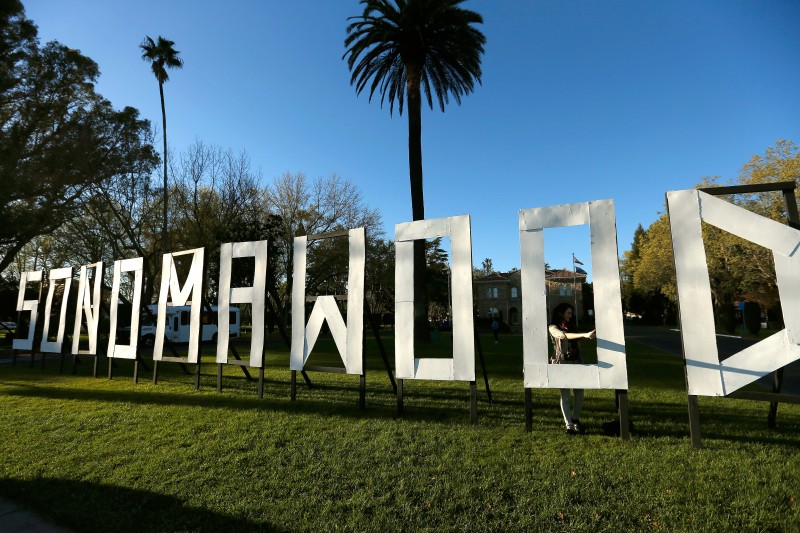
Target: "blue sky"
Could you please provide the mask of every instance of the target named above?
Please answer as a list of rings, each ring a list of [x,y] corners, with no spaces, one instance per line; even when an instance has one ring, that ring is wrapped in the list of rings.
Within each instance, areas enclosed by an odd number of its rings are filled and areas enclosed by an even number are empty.
[[[468,0],[463,6],[481,13],[487,42],[483,63],[483,83],[459,105],[423,113],[423,161],[427,218],[471,214],[474,264],[489,256],[500,271],[519,266],[518,209],[611,198],[615,201],[620,253],[629,248],[636,225],[651,223],[663,208],[665,191],[691,187],[707,174],[735,178],[742,164],[783,137],[800,143],[800,1],[681,0],[657,1]],[[408,178],[406,118],[354,92],[343,56],[346,18],[362,12],[356,0],[187,1],[25,0],[27,16],[38,24],[42,41],[57,39],[97,61],[102,72],[97,89],[118,107],[132,105],[160,126],[158,87],[137,46],[146,35],[173,39],[186,65],[165,86],[170,147],[179,152],[196,139],[247,152],[267,183],[285,171],[304,172],[311,177],[339,174],[359,186],[368,204],[381,210],[388,237],[393,237],[395,224],[411,219]],[[571,267],[572,252],[591,269],[587,227],[545,232],[546,260],[554,267]]]

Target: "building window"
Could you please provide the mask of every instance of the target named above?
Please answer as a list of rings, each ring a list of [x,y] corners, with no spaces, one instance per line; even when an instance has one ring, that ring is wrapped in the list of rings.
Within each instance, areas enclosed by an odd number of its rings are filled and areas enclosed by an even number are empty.
[[[573,289],[571,284],[569,285],[567,285],[567,294],[568,296],[572,296],[573,292]]]
[[[560,285],[559,283],[559,295],[561,296],[565,296],[565,286],[562,282]]]
[[[512,287],[511,290],[511,298],[518,298],[518,290],[516,287]]]
[[[497,308],[493,307],[488,310],[488,316],[491,318],[495,318],[499,317],[499,311]]]
[[[492,299],[493,298],[498,298],[498,288],[489,288],[488,291],[488,298]]]

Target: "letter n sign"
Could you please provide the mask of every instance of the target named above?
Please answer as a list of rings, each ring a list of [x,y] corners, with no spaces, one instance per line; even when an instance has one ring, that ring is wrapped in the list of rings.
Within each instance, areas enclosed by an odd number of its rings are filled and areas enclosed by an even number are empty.
[[[797,250],[800,243],[800,231],[761,216],[701,191],[693,189],[667,192],[667,200],[674,254],[688,394],[696,396],[725,396],[771,372],[800,358],[800,255]],[[702,221],[769,249],[773,254],[776,276],[785,324],[785,329],[720,362],[716,340],[711,291],[701,225]]]
[[[523,352],[524,386],[528,388],[567,388],[628,389],[623,323],[622,318],[614,205],[610,199],[590,202],[521,210],[519,214],[519,225],[521,244],[521,274],[523,305]],[[592,268],[596,318],[598,363],[594,365],[560,364],[548,364],[548,322],[544,265],[544,229],[579,225],[590,224]]]

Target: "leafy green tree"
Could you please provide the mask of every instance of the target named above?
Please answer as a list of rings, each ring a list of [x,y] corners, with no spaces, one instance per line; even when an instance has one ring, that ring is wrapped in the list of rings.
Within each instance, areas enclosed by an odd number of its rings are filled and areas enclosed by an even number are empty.
[[[365,295],[370,308],[375,326],[386,323],[392,324],[395,322],[391,318],[394,312],[395,262],[395,247],[393,241],[378,238],[374,239],[368,239],[367,243]],[[388,320],[383,320],[384,316]]]
[[[66,222],[79,216],[94,192],[115,176],[126,173],[132,166],[157,161],[157,156],[143,135],[149,128],[149,122],[140,118],[137,110],[129,107],[119,111],[93,89],[99,73],[98,64],[76,51],[55,41],[39,47],[34,23],[26,19],[21,4],[10,0],[0,6],[0,98],[0,250],[0,272],[10,266],[19,251],[38,236],[50,234]]]
[[[716,311],[722,322],[734,302],[743,298],[756,302],[766,309],[775,308],[779,300],[772,255],[762,247],[707,224],[703,224],[703,236],[712,294]],[[677,299],[674,265],[668,216],[665,212],[641,234],[637,229],[632,250],[626,253],[622,268],[623,282],[632,283],[633,289],[631,295],[646,299],[659,295],[674,303]],[[780,140],[762,155],[757,155],[744,165],[735,183],[724,185],[768,183],[782,181],[800,180],[800,150],[792,141]],[[734,195],[724,199],[749,210],[782,223],[787,222],[785,202],[780,192]],[[718,177],[704,177],[698,187],[712,187],[720,185]]]
[[[447,252],[442,247],[442,237],[425,241],[426,249],[426,281],[430,304],[430,314],[432,319],[438,322],[449,318],[450,298],[450,266]]]
[[[484,50],[485,37],[474,25],[483,23],[482,17],[475,12],[461,8],[462,0],[362,0],[363,15],[351,17],[347,30],[345,59],[352,73],[351,82],[359,95],[368,86],[370,101],[376,90],[381,94],[381,104],[388,99],[391,113],[397,100],[400,114],[407,100],[409,138],[408,142],[411,195],[413,220],[424,220],[424,205],[421,136],[422,93],[432,109],[434,96],[443,112],[451,96],[459,105],[462,97],[472,92],[476,82],[481,82],[481,56]],[[415,243],[414,268],[416,335],[427,338],[427,305],[424,242]]]
[[[167,172],[168,164],[167,135],[167,126],[164,97],[163,84],[169,80],[167,69],[181,69],[184,61],[179,57],[179,52],[174,49],[174,42],[161,36],[155,41],[147,35],[140,45],[143,60],[151,63],[151,69],[159,85],[160,100],[162,113],[163,155],[164,174],[163,179],[163,193],[164,197],[163,208],[162,235],[162,250],[165,254],[168,250],[167,235],[168,183]]]
[[[484,258],[481,264],[480,268],[473,267],[473,279],[477,279],[483,277],[493,274],[495,271],[493,267],[493,263],[491,258]]]

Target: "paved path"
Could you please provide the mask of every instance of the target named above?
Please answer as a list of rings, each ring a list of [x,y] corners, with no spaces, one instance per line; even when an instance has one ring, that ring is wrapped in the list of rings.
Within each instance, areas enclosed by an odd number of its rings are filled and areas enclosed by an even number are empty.
[[[0,530],[4,533],[72,533],[67,529],[53,525],[40,516],[30,511],[19,508],[16,504],[9,500],[0,498]]]

